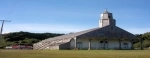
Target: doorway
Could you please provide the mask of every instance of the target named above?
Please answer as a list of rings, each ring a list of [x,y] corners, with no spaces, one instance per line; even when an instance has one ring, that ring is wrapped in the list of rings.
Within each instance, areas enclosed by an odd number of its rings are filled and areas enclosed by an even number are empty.
[[[128,44],[127,43],[123,43],[124,49],[128,49]]]
[[[82,49],[82,42],[78,42],[77,45],[77,47],[79,50]]]

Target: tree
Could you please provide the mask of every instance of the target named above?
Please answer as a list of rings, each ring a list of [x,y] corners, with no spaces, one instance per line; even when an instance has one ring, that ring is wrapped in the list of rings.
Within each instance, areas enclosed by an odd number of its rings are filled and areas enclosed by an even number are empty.
[[[22,41],[22,42],[28,44],[32,44],[38,42],[39,40],[33,38],[29,39],[31,38],[27,38],[23,40]]]
[[[4,48],[7,44],[5,39],[4,38],[0,38],[0,48]]]
[[[147,39],[143,41],[143,47],[146,48],[150,47],[150,40]]]
[[[137,34],[135,35],[138,40],[135,40],[135,41],[134,47],[137,48],[141,48],[139,49],[143,50],[143,40],[144,40],[142,36],[144,34]]]
[[[150,40],[150,32],[147,32],[143,34],[142,37],[142,38]]]

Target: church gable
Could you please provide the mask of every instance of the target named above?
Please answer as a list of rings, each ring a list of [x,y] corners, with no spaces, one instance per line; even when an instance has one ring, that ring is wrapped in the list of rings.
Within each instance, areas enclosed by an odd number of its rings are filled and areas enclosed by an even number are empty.
[[[79,37],[84,38],[96,38],[96,37],[100,38],[113,39],[118,39],[122,38],[127,39],[133,39],[136,37],[134,35],[116,26],[105,26],[105,27],[97,29],[98,30],[94,30],[92,31],[79,36]]]

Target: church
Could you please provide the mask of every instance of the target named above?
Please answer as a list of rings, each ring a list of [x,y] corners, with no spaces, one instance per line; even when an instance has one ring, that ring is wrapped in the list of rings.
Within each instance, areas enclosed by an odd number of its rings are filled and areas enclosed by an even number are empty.
[[[100,15],[99,25],[98,27],[87,30],[82,31],[74,33],[67,34],[51,38],[47,38],[47,39],[41,41],[34,44],[33,45],[33,49],[36,50],[43,50],[47,49],[52,50],[70,50],[74,49],[83,50],[92,50],[109,49],[133,49],[133,40],[136,39],[135,35],[117,26],[116,25],[116,21],[113,17],[113,14],[112,13],[107,11],[107,9],[102,13]]]

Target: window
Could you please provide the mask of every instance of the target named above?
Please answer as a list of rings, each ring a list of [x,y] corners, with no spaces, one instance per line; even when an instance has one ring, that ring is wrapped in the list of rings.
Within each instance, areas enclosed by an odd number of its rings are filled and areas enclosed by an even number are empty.
[[[108,16],[108,18],[111,18],[111,16]]]
[[[106,50],[108,47],[108,43],[109,42],[105,41],[105,46]]]
[[[128,44],[126,43],[123,44],[124,49],[128,49]]]
[[[104,48],[103,47],[103,41],[100,41],[100,49]]]

